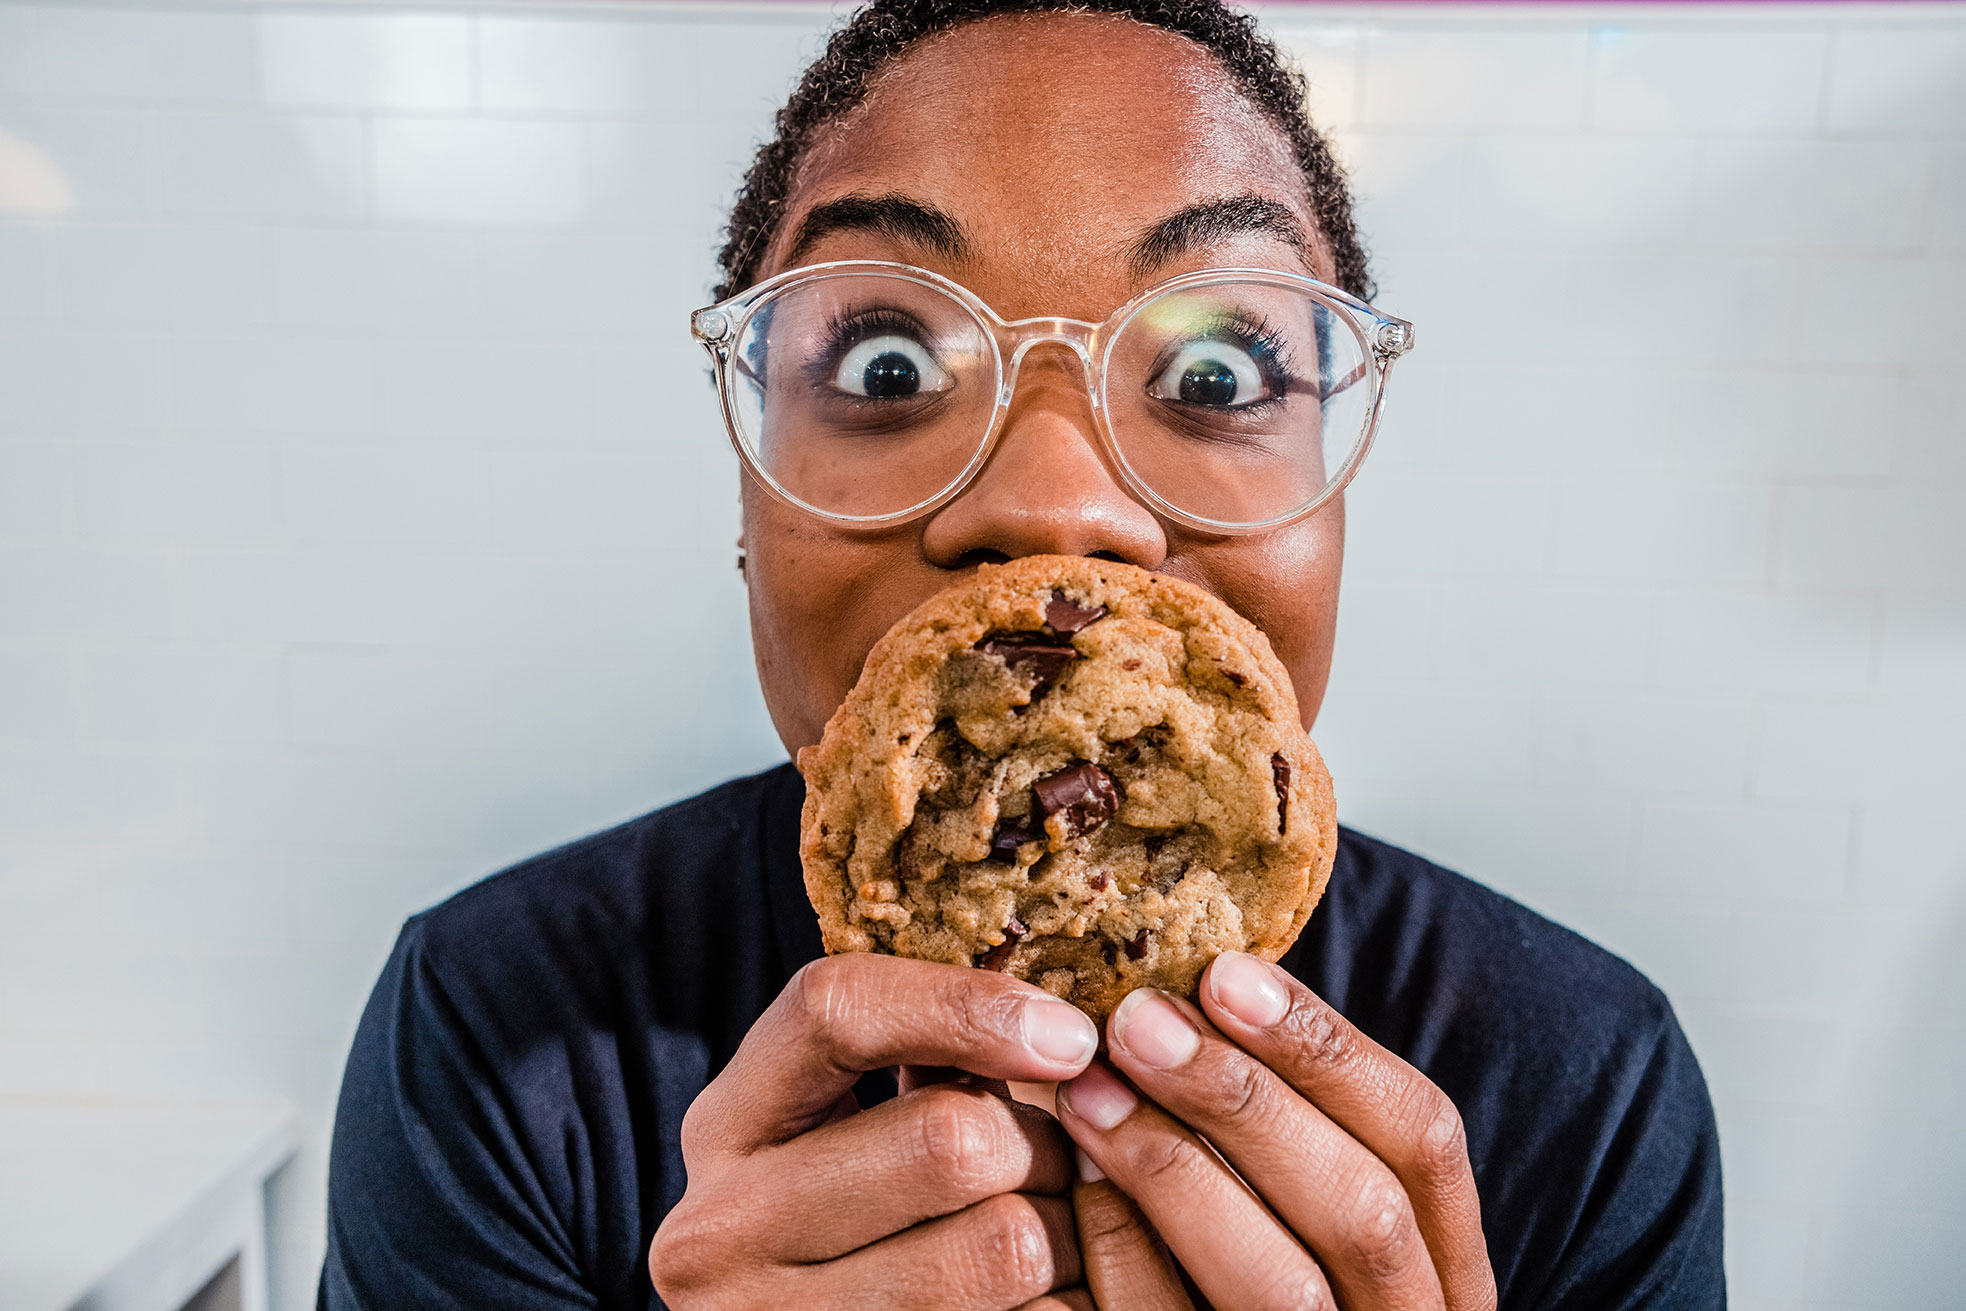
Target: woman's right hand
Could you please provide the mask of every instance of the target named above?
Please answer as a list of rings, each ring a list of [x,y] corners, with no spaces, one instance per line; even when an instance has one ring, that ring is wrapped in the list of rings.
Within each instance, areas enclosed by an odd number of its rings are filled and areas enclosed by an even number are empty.
[[[1098,1032],[1083,1012],[1029,984],[984,970],[861,954],[817,960],[800,971],[749,1032],[731,1062],[691,1105],[680,1134],[688,1189],[655,1233],[648,1260],[655,1289],[671,1308],[938,1308],[950,1311],[1006,1311],[1018,1307],[1089,1310],[1069,1194],[1075,1167],[1070,1143],[1046,1113],[960,1082],[928,1083],[862,1112],[851,1089],[862,1072],[892,1066],[951,1067],[989,1079],[1052,1082],[1080,1074],[1094,1053]]]

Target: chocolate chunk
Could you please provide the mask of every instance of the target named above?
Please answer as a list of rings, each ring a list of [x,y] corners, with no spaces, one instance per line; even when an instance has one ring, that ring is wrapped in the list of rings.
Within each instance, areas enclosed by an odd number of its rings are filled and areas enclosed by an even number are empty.
[[[1141,960],[1146,955],[1149,932],[1147,928],[1142,928],[1135,936],[1124,944],[1125,953],[1130,960]]]
[[[1005,941],[979,954],[974,963],[976,968],[1001,971],[1013,949],[1028,930],[1026,926],[1013,914],[1004,930]]]
[[[1280,753],[1272,755],[1272,767],[1273,781],[1279,803],[1279,834],[1284,833],[1287,823],[1287,808],[1291,774],[1291,766],[1289,760]]]
[[[1011,819],[1001,819],[994,831],[991,842],[990,858],[1008,864],[1016,863],[1019,848],[1027,843],[1043,840],[1044,834],[1039,830],[1026,826],[1023,821]]]
[[[1108,609],[1103,605],[1087,609],[1080,606],[1068,599],[1062,591],[1054,591],[1051,599],[1046,606],[1046,622],[1048,627],[1058,634],[1069,635],[1074,634],[1104,616]]]
[[[1068,836],[1088,833],[1104,825],[1117,811],[1120,800],[1119,792],[1111,776],[1094,764],[1082,762],[1040,779],[1032,786],[1041,819],[1047,819],[1056,814],[1063,814],[1065,832]]]
[[[1088,888],[1094,891],[1103,891],[1109,886],[1109,876],[1103,871],[1095,871],[1086,878]]]
[[[1142,841],[1147,857],[1150,862],[1157,856],[1168,840],[1167,834],[1147,834]]]
[[[1011,670],[1029,673],[1034,679],[1034,691],[1045,688],[1080,655],[1070,643],[1061,643],[1041,633],[997,633],[988,636],[976,645],[976,650],[1001,659]]]

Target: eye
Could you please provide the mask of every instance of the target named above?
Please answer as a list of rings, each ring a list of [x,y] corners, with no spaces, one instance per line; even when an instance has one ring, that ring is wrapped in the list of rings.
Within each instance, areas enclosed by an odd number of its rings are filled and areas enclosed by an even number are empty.
[[[1232,408],[1254,404],[1271,396],[1262,368],[1247,349],[1228,341],[1204,338],[1182,345],[1148,387],[1149,394],[1161,399],[1217,408]]]
[[[844,353],[835,372],[832,384],[848,394],[876,399],[897,399],[946,390],[951,380],[927,347],[908,337],[889,332],[860,340]]]

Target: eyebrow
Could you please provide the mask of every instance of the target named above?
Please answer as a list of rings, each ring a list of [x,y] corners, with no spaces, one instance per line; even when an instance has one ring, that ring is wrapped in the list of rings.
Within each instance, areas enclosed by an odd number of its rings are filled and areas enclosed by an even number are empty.
[[[939,254],[954,263],[968,259],[972,246],[960,224],[950,215],[932,205],[897,194],[851,195],[816,206],[801,220],[784,262],[787,267],[796,267],[821,239],[837,231],[860,230],[887,236]]]
[[[1128,267],[1136,279],[1143,280],[1169,261],[1196,248],[1227,237],[1245,234],[1269,234],[1306,253],[1311,244],[1302,224],[1286,205],[1262,196],[1247,194],[1205,201],[1187,207],[1151,226],[1127,247]]]

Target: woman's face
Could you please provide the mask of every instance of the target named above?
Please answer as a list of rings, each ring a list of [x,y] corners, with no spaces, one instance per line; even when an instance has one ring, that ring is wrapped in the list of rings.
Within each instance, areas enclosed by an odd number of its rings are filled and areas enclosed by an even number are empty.
[[[1143,288],[1190,269],[1255,265],[1331,277],[1287,139],[1227,83],[1214,59],[1182,38],[1119,18],[1083,15],[984,19],[922,44],[883,75],[865,102],[825,132],[803,165],[761,275],[831,259],[892,260],[929,268],[971,289],[1008,320],[1049,314],[1099,322]],[[1040,553],[1105,556],[1183,578],[1218,595],[1264,629],[1293,678],[1307,728],[1315,717],[1329,672],[1343,541],[1342,500],[1288,527],[1250,536],[1210,539],[1159,519],[1128,494],[1101,457],[1079,361],[1063,348],[1039,347],[1027,359],[992,459],[959,497],[928,516],[879,533],[833,527],[781,503],[747,478],[742,499],[754,652],[770,712],[789,751],[816,742],[882,633],[923,600],[987,562]],[[847,196],[902,198],[950,220],[961,240],[930,243],[900,230],[805,220]],[[1189,241],[1145,271],[1137,251],[1168,220],[1201,203],[1247,196],[1270,200],[1294,215],[1299,241],[1275,217],[1186,227]]]

